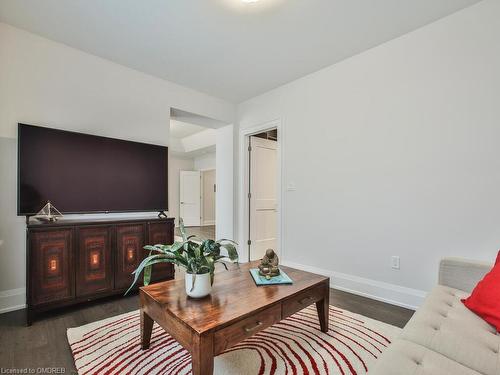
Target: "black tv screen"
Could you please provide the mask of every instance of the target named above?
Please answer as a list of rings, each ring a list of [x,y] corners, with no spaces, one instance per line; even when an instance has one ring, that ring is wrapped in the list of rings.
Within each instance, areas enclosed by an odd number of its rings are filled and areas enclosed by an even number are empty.
[[[168,151],[167,147],[53,129],[23,124],[18,124],[18,215],[34,215],[49,201],[62,213],[126,212],[131,211],[157,211],[168,210]]]

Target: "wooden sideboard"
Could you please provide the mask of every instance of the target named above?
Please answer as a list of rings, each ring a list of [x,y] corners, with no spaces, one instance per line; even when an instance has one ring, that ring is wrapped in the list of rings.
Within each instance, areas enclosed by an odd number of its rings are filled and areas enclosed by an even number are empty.
[[[65,219],[51,223],[43,223],[36,221],[27,222],[27,324],[30,326],[37,313],[115,295],[123,294],[134,280],[131,274],[148,253],[143,247],[148,244],[171,244],[174,240],[174,218],[153,218],[75,220]],[[174,267],[166,262],[153,266],[152,282],[174,279]],[[142,284],[138,282],[135,290]]]

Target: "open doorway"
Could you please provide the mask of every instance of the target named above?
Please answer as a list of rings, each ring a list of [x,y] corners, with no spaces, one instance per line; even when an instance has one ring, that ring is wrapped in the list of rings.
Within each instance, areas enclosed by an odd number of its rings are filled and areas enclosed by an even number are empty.
[[[180,202],[179,213],[179,217],[183,218],[185,226],[189,228],[189,233],[197,235],[198,237],[215,239],[216,223],[215,209],[216,205],[216,169],[212,167],[209,169],[200,169],[199,164],[199,159],[195,158],[192,170],[180,170],[179,189],[179,198]]]
[[[190,119],[179,119],[172,115],[170,122],[170,134],[169,185],[169,214],[176,218],[176,236],[180,236],[179,225],[179,218],[183,218],[184,224],[188,229],[188,233],[203,238],[215,239],[216,235],[215,201],[216,187],[216,129],[190,122]]]
[[[247,245],[248,257],[250,261],[260,259],[264,256],[266,250],[271,248],[280,256],[282,256],[280,235],[281,231],[281,217],[280,213],[281,191],[281,173],[280,138],[279,123],[275,122],[257,129],[249,130],[239,136],[244,145],[243,172],[244,209],[242,220],[242,233]]]
[[[169,216],[176,218],[176,234],[179,235],[178,224],[178,219],[181,215],[181,202],[187,202],[180,199],[180,171],[199,172],[199,196],[198,194],[199,214],[192,214],[191,218],[198,218],[199,224],[195,221],[188,231],[191,234],[197,234],[204,238],[218,239],[225,238],[234,239],[234,168],[233,162],[234,158],[233,146],[234,140],[234,126],[228,123],[180,109],[170,108],[169,164]],[[211,190],[215,190],[213,200],[215,207],[215,215],[212,215],[211,206],[205,207],[205,200],[202,205],[202,193],[210,191],[208,188],[204,189],[202,185],[206,172],[214,169],[215,185]],[[196,189],[190,195],[195,198]],[[213,176],[209,176],[205,179],[209,180]],[[207,213],[204,218],[204,209]]]

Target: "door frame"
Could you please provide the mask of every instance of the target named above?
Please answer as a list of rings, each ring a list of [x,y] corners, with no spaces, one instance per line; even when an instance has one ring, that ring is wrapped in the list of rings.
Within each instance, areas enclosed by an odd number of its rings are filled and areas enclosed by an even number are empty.
[[[281,119],[274,120],[239,130],[239,155],[241,156],[239,162],[239,197],[238,195],[239,219],[238,229],[240,248],[240,259],[241,263],[250,261],[250,253],[248,245],[249,211],[248,197],[249,189],[249,166],[248,143],[249,137],[268,130],[277,129],[278,138],[277,143],[277,155],[278,159],[277,166],[277,182],[278,186],[277,197],[277,234],[278,238],[277,243],[278,247],[277,251],[282,263],[285,257],[284,244],[284,223],[283,192],[284,185],[283,180],[284,160],[283,156],[284,152],[283,142],[284,134]]]

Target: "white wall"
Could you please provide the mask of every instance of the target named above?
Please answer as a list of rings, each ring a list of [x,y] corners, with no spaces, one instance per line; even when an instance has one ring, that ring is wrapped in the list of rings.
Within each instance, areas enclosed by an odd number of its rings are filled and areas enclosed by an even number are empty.
[[[195,170],[201,170],[199,171],[207,170],[216,169],[216,152],[212,152],[210,153],[204,154],[194,158],[194,166]]]
[[[180,171],[183,170],[189,171],[194,170],[194,159],[190,158],[183,158],[175,156],[170,155],[169,160],[169,183],[168,181],[169,189],[169,217],[175,217],[175,225],[178,226],[178,220],[180,216]]]
[[[0,174],[1,182],[0,205],[0,312],[24,304],[25,270],[25,247],[23,218],[16,217],[16,135],[18,122],[43,125],[101,135],[165,145],[169,144],[169,122],[170,106],[230,123],[235,119],[235,107],[230,103],[130,69],[7,25],[0,22]]]
[[[234,154],[233,151],[233,125],[229,125],[224,127],[216,129],[216,184],[217,188],[216,203],[216,239],[224,238],[233,239],[234,235],[233,224],[234,204],[233,165]]]
[[[170,137],[169,140],[169,151],[172,152],[182,153],[185,152],[182,142],[182,140],[178,138]]]
[[[216,130],[210,128],[186,137],[182,138],[181,143],[182,143],[184,152],[190,152],[194,151],[215,145],[216,141]]]
[[[500,68],[500,1],[487,0],[404,36],[243,103],[238,107],[239,126],[245,129],[280,117],[284,130],[284,185],[294,182],[298,190],[284,192],[284,257],[287,263],[332,275],[333,285],[409,306],[419,305],[422,297],[437,281],[438,260],[444,256],[458,256],[492,261],[500,245]],[[390,269],[391,255],[401,256],[401,270]]]
[[[16,134],[16,123],[21,120],[28,123],[47,124],[55,127],[68,128],[104,135],[164,144],[168,144],[168,125],[170,106],[232,123],[234,116],[234,109],[232,105],[224,101],[136,71],[7,25],[0,22],[0,77],[2,84],[0,90],[0,101],[2,110],[0,114],[0,136],[15,138]]]

